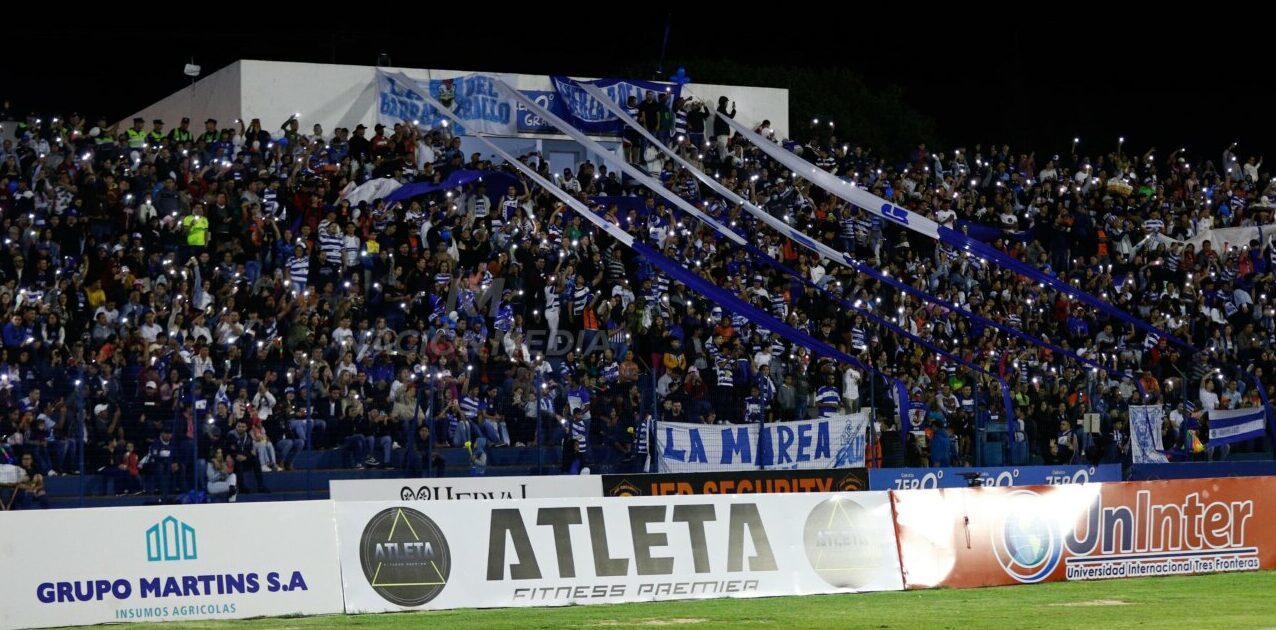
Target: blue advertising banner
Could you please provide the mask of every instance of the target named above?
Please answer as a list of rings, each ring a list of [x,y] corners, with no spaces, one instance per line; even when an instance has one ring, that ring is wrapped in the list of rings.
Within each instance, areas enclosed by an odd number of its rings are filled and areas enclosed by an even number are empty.
[[[521,133],[535,133],[560,134],[555,128],[533,112],[529,110],[521,104],[516,103],[517,107],[517,131]],[[539,105],[559,116],[564,118],[570,115],[555,91],[529,90],[519,90]]]
[[[876,490],[930,489],[939,488],[960,488],[974,486],[1012,486],[1077,484],[1095,482],[1122,482],[1120,464],[1106,464],[1097,466],[1060,465],[1054,466],[920,468],[869,469],[869,489]]]

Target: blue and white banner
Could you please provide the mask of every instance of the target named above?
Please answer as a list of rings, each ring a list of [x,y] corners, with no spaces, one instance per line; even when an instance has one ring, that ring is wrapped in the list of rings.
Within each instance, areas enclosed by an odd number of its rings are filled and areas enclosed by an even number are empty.
[[[1266,412],[1264,407],[1255,407],[1230,410],[1209,410],[1210,435],[1209,446],[1227,444],[1262,438],[1265,432],[1266,424]]]
[[[1144,406],[1129,406],[1129,412],[1132,458],[1134,464],[1167,463],[1168,461],[1163,444],[1161,430],[1164,417],[1164,409],[1159,405],[1148,405]]]
[[[1073,465],[964,468],[875,468],[869,470],[869,490],[900,490],[915,489],[960,488],[975,486],[1002,486],[1057,485],[1121,481],[1121,468],[1119,464],[1107,464],[1098,466],[1077,466]]]
[[[669,94],[668,105],[680,96],[681,88],[679,84],[634,80],[630,81],[612,80],[578,81],[564,76],[551,76],[551,81],[556,91],[561,110],[554,110],[552,106],[546,108],[557,113],[562,112],[571,117],[566,119],[585,133],[618,135],[624,127],[620,120],[592,95],[580,86],[588,84],[604,91],[611,101],[624,108],[631,95],[641,104],[647,91]]]
[[[796,422],[738,425],[711,425],[684,423],[658,422],[656,440],[659,472],[692,472],[769,469],[822,469],[864,466],[866,433],[868,422],[867,414],[857,413]]]
[[[422,92],[427,93],[462,121],[463,126],[454,132],[458,135],[466,135],[470,132],[498,135],[514,135],[517,129],[514,103],[496,90],[494,81],[502,76],[476,73],[448,79],[415,80],[400,73],[394,74],[378,71],[378,119],[382,124],[391,125],[398,123],[418,123],[426,127],[436,126],[448,120],[423,101]]]

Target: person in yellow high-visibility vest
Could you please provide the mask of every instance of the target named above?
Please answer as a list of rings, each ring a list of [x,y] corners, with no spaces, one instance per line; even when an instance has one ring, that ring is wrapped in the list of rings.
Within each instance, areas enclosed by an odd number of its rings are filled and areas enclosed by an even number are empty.
[[[133,120],[133,126],[126,130],[127,142],[128,148],[132,150],[141,150],[146,142],[146,133],[143,128],[145,120],[141,117],[135,117]]]
[[[204,207],[202,203],[196,203],[192,209],[192,213],[182,219],[183,230],[186,234],[186,242],[190,255],[196,255],[206,247],[209,227],[209,222],[204,213]]]

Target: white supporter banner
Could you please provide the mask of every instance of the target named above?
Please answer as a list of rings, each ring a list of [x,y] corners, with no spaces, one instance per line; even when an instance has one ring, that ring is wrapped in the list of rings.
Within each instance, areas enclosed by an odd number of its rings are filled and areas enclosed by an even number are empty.
[[[190,621],[341,612],[341,588],[332,502],[326,501],[55,510],[5,513],[0,546],[0,629],[152,621]]]
[[[856,413],[792,422],[738,425],[734,424],[714,425],[687,423],[658,422],[656,429],[656,455],[660,472],[695,472],[770,469],[822,469],[864,466],[868,414]]]
[[[333,480],[329,482],[331,500],[336,501],[453,501],[602,497],[602,477],[595,475],[557,476],[522,476],[467,478],[428,478]]]
[[[1148,463],[1167,463],[1168,459],[1164,451],[1161,429],[1164,418],[1164,409],[1159,405],[1135,406],[1131,405],[1129,409],[1132,461],[1137,464]]]
[[[397,181],[388,177],[369,180],[360,185],[355,186],[354,182],[349,183],[342,192],[343,198],[350,202],[351,206],[356,206],[361,202],[373,202],[388,195],[403,185]]]
[[[794,494],[567,499],[439,504],[354,502],[336,503],[346,609],[348,613],[433,609],[547,606],[726,597],[752,597],[903,589],[887,492]]]
[[[463,123],[464,127],[453,130],[457,136],[477,133],[511,136],[517,133],[516,109],[512,100],[501,95],[496,86],[498,81],[514,82],[514,76],[474,73],[447,79],[409,79],[401,74],[392,74],[377,70],[378,99],[378,121],[389,126],[398,123],[419,124],[427,128],[449,123],[447,118],[425,103],[422,94],[424,90]]]

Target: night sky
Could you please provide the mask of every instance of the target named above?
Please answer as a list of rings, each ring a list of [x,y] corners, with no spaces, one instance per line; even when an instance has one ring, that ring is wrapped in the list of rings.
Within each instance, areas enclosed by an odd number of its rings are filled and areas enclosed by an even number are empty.
[[[1018,14],[1020,10],[945,12],[900,5],[895,13],[820,16],[811,10],[780,15],[728,4],[697,15],[646,10],[635,18],[612,17],[590,9],[565,9],[565,15],[537,17],[540,12],[514,4],[507,19],[487,14],[476,28],[460,13],[420,12],[427,23],[410,32],[315,25],[278,28],[224,28],[231,20],[201,31],[191,25],[130,30],[124,21],[99,31],[12,29],[6,37],[0,69],[0,95],[12,100],[15,111],[102,113],[116,120],[190,83],[181,68],[193,57],[207,74],[239,58],[374,65],[382,51],[398,66],[617,77],[636,67],[653,77],[668,17],[671,26],[665,64],[666,75],[690,58],[726,58],[742,62],[845,67],[861,75],[873,89],[901,86],[907,103],[935,119],[944,146],[1009,143],[1016,153],[1033,148],[1041,154],[1067,151],[1073,136],[1082,137],[1082,154],[1111,150],[1121,135],[1130,150],[1189,148],[1188,159],[1214,159],[1233,140],[1243,156],[1274,146],[1272,38],[1245,26],[1260,21],[1236,15],[1215,23],[1194,13],[1168,16],[1096,14],[1074,6],[1051,7],[1049,15]],[[391,11],[374,21],[391,26],[400,19]],[[689,63],[686,70],[693,79],[710,80]],[[750,45],[751,38],[764,38],[764,45]],[[364,17],[339,23],[370,23]],[[106,69],[91,65],[108,58]]]

